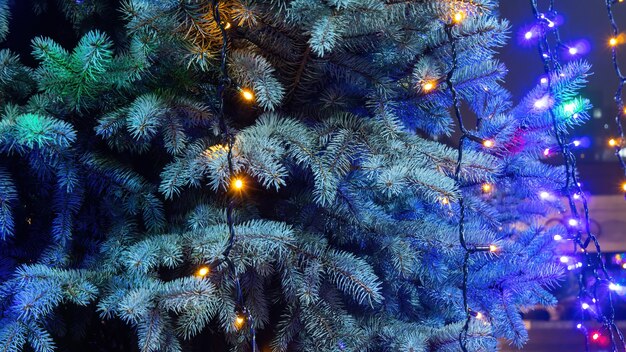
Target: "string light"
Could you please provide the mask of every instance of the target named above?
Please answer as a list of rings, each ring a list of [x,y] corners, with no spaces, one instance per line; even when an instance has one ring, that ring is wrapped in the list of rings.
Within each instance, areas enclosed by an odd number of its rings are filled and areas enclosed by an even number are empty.
[[[486,139],[488,140],[484,140],[483,143],[482,143],[485,148],[490,148],[494,147],[495,143],[493,140],[492,140]]]
[[[239,91],[244,100],[248,101],[252,101],[256,98],[255,97],[252,91],[246,88],[239,88]]]
[[[576,106],[576,104],[574,103],[569,103],[564,106],[564,112],[570,114],[574,113]]]
[[[459,24],[457,23],[461,23],[464,20],[465,16],[464,12],[463,11],[459,11],[455,13],[453,17],[453,22]]]
[[[623,111],[626,115],[626,108],[622,96],[622,92],[626,81],[626,77],[622,74],[618,60],[618,52],[616,46],[624,40],[623,34],[621,34],[614,16],[613,11],[614,0],[605,0],[606,9],[613,35],[609,41],[611,48],[611,60],[614,71],[618,79],[618,84],[615,93],[614,99],[618,112],[615,117],[615,122],[620,139],[614,143],[615,154],[623,171],[626,176],[626,164],[620,152],[620,146],[624,138],[623,128],[620,113]],[[608,308],[608,313],[603,316],[605,326],[609,332],[612,350],[617,350],[614,335],[614,331],[621,344],[621,349],[626,351],[626,343],[623,335],[614,322],[615,311],[612,301],[612,294],[609,290],[608,299],[609,303]],[[607,271],[601,256],[601,252],[597,241],[592,237],[595,245],[600,267],[606,279],[611,282],[611,278]],[[596,273],[596,286],[600,279]],[[626,191],[626,187],[622,183],[622,189]],[[622,268],[626,268],[625,263],[624,263]],[[624,0],[619,0],[620,4]]]
[[[615,139],[611,138],[610,140],[609,138],[608,145],[612,147],[618,146],[617,145],[617,141]]]
[[[553,239],[556,241],[561,241],[563,239],[562,235],[557,234],[553,236]]]
[[[539,195],[542,200],[546,200],[550,198],[551,197],[550,193],[546,191],[541,191]]]
[[[492,185],[488,183],[484,183],[483,185],[482,183],[482,190],[484,193],[488,193],[492,191]]]
[[[235,178],[232,182],[231,184],[231,188],[234,190],[239,191],[243,190],[244,186],[244,181],[240,178]]]
[[[600,336],[601,335],[597,332],[593,334],[592,337],[593,340],[598,340]]]
[[[246,319],[244,315],[240,313],[238,313],[235,318],[234,323],[235,328],[238,330],[240,330],[244,327],[246,323]]]
[[[223,28],[226,30],[227,30],[231,28],[231,24],[230,22],[226,22],[223,24]]]
[[[195,276],[199,278],[203,278],[209,274],[210,272],[210,268],[207,266],[202,266],[196,271]]]
[[[227,125],[225,115],[225,98],[224,93],[228,85],[232,84],[232,80],[228,76],[227,62],[228,62],[227,54],[229,38],[226,31],[226,23],[222,22],[220,18],[219,4],[220,0],[212,0],[213,19],[219,26],[222,38],[220,70],[220,78],[218,88],[218,95],[220,99],[218,120],[221,134],[225,140],[227,147],[228,177],[233,180],[234,174],[233,157],[232,153],[234,141]],[[258,347],[256,341],[256,335],[253,317],[245,307],[244,297],[239,278],[234,264],[229,256],[235,242],[234,209],[234,202],[231,198],[227,203],[226,212],[226,219],[228,230],[228,239],[222,255],[230,272],[234,277],[234,287],[236,295],[235,301],[236,305],[237,315],[234,321],[234,326],[239,330],[248,322],[252,348],[252,352],[258,352]],[[254,100],[254,94],[248,89],[244,89],[237,87],[243,98],[248,101]],[[236,190],[241,190],[244,186],[243,180],[234,177],[234,181],[230,186]]]
[[[533,105],[536,109],[541,110],[546,109],[548,106],[549,108],[550,100],[549,96],[545,95],[547,96],[540,97],[542,98],[536,100]]]
[[[475,311],[471,309],[469,309],[468,312],[470,316],[472,316],[478,320],[482,320],[484,317],[484,316],[481,312]]]
[[[492,244],[492,245],[489,246],[489,251],[493,253],[498,251],[498,247],[497,246]]]
[[[620,149],[624,136],[624,130],[622,124],[620,113],[626,114],[626,108],[622,97],[624,86],[626,83],[626,77],[621,70],[616,46],[625,40],[623,34],[621,34],[613,13],[613,9],[614,1],[609,0],[605,0],[607,12],[612,32],[612,36],[609,40],[609,44],[611,47],[611,61],[615,74],[618,79],[618,84],[615,92],[614,99],[618,112],[614,119],[620,139],[613,142],[609,141],[609,145],[615,149],[615,154],[622,170],[626,177],[626,163]]]
[[[590,305],[588,303],[584,302],[581,306],[583,310],[586,310],[590,308]]]
[[[451,60],[451,67],[446,76],[446,82],[451,94],[454,113],[458,127],[462,134],[459,140],[459,144],[455,171],[453,177],[456,186],[461,190],[462,186],[460,176],[463,158],[464,141],[468,139],[478,142],[479,140],[467,131],[464,125],[460,107],[459,96],[452,79],[458,67],[458,62],[456,40],[452,31],[452,26],[446,25],[444,28],[450,46]],[[469,326],[472,314],[469,308],[468,296],[469,259],[472,252],[481,250],[477,248],[472,249],[468,246],[465,236],[465,205],[462,191],[459,195],[459,230],[458,234],[459,238],[459,242],[464,252],[462,268],[462,279],[461,286],[463,307],[466,314],[464,324],[459,334],[459,343],[462,351],[467,352],[467,339],[469,332]],[[489,143],[486,140],[481,143],[485,146],[489,145],[493,146],[493,142]]]
[[[434,82],[430,81],[426,82],[422,85],[422,90],[427,93],[433,90],[436,86],[436,85]]]
[[[626,192],[626,182],[622,183],[621,187],[622,191]]]
[[[577,229],[574,239],[575,251],[579,245],[584,254],[586,262],[595,278],[592,289],[588,291],[585,270],[579,270],[579,300],[586,296],[592,295],[596,300],[597,285],[604,280],[610,280],[610,276],[602,259],[601,249],[597,238],[590,230],[589,208],[586,199],[579,183],[576,168],[576,158],[564,141],[566,137],[566,131],[559,128],[556,115],[551,108],[549,112],[552,120],[554,134],[564,159],[565,173],[565,192],[572,215],[575,219],[579,218],[578,211],[572,196],[572,187],[580,195],[583,207],[585,238],[582,229]],[[550,77],[556,73],[560,78],[565,76],[561,69],[561,65],[556,54],[552,55],[551,42],[546,35],[550,34],[557,47],[563,47],[558,27],[547,31],[545,21],[539,21],[542,26],[540,34],[539,47],[546,76],[548,80],[547,85],[548,91],[552,93],[553,86]],[[626,347],[623,336],[615,324],[614,319],[614,309],[612,301],[612,293],[608,294],[608,314],[602,311],[594,312],[611,334],[612,350],[618,350],[613,333],[615,331],[623,347]],[[616,69],[619,73],[615,59],[615,47],[618,43],[617,35],[618,31],[611,10],[611,4],[616,0],[605,0],[614,31],[614,37],[608,42],[613,48],[613,56]],[[538,0],[531,0],[533,13],[537,19],[544,19],[545,15],[538,13]],[[590,260],[590,252],[585,249],[592,243],[595,247],[598,260]],[[556,16],[556,12],[554,8],[554,0],[550,0],[550,12]],[[586,351],[590,351],[587,341],[587,335],[584,335]],[[582,303],[583,311],[590,306],[586,303]],[[624,83],[624,78],[620,76],[620,88]],[[584,312],[580,319],[586,318]],[[620,135],[623,136],[621,128],[620,124]],[[547,27],[553,28],[548,22]],[[600,277],[600,272],[605,278]]]

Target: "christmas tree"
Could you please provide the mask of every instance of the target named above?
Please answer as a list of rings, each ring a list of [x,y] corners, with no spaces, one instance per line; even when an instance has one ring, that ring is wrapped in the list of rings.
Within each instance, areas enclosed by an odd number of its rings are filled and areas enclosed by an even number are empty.
[[[32,0],[33,20],[59,9],[77,35],[75,46],[66,48],[46,36],[33,37],[31,54],[0,49],[0,345],[3,351],[86,350],[193,351],[210,344],[217,351],[492,351],[499,337],[519,346],[528,339],[519,309],[556,303],[549,291],[563,274],[552,239],[566,230],[540,225],[543,216],[561,204],[552,196],[564,188],[563,168],[544,162],[544,152],[557,149],[550,109],[563,132],[587,120],[588,101],[576,97],[590,67],[576,60],[551,77],[551,89],[541,82],[516,106],[502,84],[507,69],[493,55],[507,40],[508,23],[499,17],[496,0],[314,0],[117,0]],[[0,40],[6,38],[15,20],[6,0],[0,0]],[[34,68],[22,63],[29,54],[38,61]]]

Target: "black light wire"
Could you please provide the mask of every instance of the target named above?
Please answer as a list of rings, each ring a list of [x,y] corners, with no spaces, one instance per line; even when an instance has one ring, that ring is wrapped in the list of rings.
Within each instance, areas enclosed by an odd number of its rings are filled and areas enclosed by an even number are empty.
[[[225,90],[232,86],[232,81],[229,76],[227,68],[228,43],[228,36],[219,11],[219,4],[220,0],[212,0],[213,18],[221,33],[222,39],[220,70],[220,76],[218,86],[218,95],[220,99],[219,110],[219,124],[221,133],[226,142],[227,148],[227,157],[229,177],[228,178],[230,183],[235,175],[233,164],[233,159],[232,152],[234,143],[234,139],[226,122],[224,106],[225,96]],[[246,319],[245,323],[249,326],[252,343],[252,351],[257,352],[258,348],[256,342],[256,333],[254,327],[254,320],[252,314],[246,307],[239,277],[236,273],[236,269],[229,255],[234,245],[236,238],[233,216],[235,201],[234,196],[228,196],[226,212],[228,231],[228,238],[227,245],[222,254],[222,256],[227,264],[229,270],[235,276],[234,280],[236,292],[236,313],[244,315]]]
[[[458,58],[456,44],[456,40],[452,31],[455,24],[445,24],[444,29],[450,44],[451,60],[452,65],[446,77],[446,83],[450,91],[452,99],[454,112],[461,135],[459,139],[459,144],[455,172],[453,177],[455,184],[459,191],[459,241],[464,251],[462,274],[462,287],[463,309],[466,316],[464,324],[459,336],[460,347],[463,352],[468,352],[467,347],[467,340],[471,318],[475,316],[469,307],[468,298],[469,263],[470,255],[479,252],[485,252],[490,251],[490,246],[482,246],[468,245],[465,235],[465,205],[462,193],[462,184],[460,176],[462,166],[464,142],[468,139],[481,144],[483,140],[473,135],[465,128],[462,117],[460,107],[460,102],[457,91],[453,83],[452,79],[458,67]]]
[[[581,300],[587,296],[591,296],[597,312],[597,318],[609,332],[610,336],[612,351],[617,351],[617,345],[615,339],[616,333],[623,349],[626,349],[624,338],[614,321],[614,309],[611,289],[608,293],[608,315],[602,312],[597,294],[597,290],[601,282],[613,282],[603,260],[601,248],[596,236],[591,233],[590,229],[589,210],[586,197],[579,182],[576,170],[576,159],[570,148],[571,144],[565,142],[567,135],[558,126],[554,110],[550,106],[549,111],[553,126],[553,131],[563,157],[565,169],[565,192],[567,196],[570,210],[574,219],[579,224],[580,216],[572,195],[572,188],[581,198],[584,211],[585,237],[583,242],[583,233],[578,226],[574,240],[574,254],[578,249],[578,245],[583,250],[587,266],[591,268],[595,281],[590,294],[587,289],[585,270],[581,269],[578,276],[579,290],[578,299],[582,310]],[[558,27],[554,25],[551,29],[547,24],[545,14],[541,14],[538,9],[537,0],[531,0],[531,4],[534,15],[541,25],[541,39],[538,46],[539,51],[547,78],[548,91],[552,96],[552,73],[561,74],[561,67],[556,49],[552,51],[547,35],[547,26],[552,31],[558,48],[566,47],[561,41]],[[580,324],[585,340],[585,351],[589,352],[589,343],[586,331],[583,327],[584,309],[581,314]],[[587,248],[592,241],[596,250],[596,257],[593,261]],[[554,5],[554,0],[550,0],[549,9],[549,14],[555,14]],[[603,279],[597,269],[604,275]]]
[[[614,70],[618,79],[618,86],[614,96],[614,100],[618,109],[615,118],[616,125],[619,136],[619,140],[615,147],[615,154],[626,177],[626,163],[620,152],[624,143],[624,132],[621,120],[622,115],[626,113],[622,96],[624,86],[626,83],[626,77],[621,71],[618,58],[617,49],[617,45],[613,45],[611,59]],[[613,6],[619,2],[615,0],[605,0],[606,7],[608,15],[613,36],[617,41],[617,39],[620,32],[613,13]]]

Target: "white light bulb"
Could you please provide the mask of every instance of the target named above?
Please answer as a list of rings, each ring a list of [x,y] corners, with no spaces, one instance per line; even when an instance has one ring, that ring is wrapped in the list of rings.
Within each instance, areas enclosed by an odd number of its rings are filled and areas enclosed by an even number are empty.
[[[541,110],[545,109],[549,106],[550,102],[549,96],[546,95],[538,99],[534,102],[534,108],[537,109]]]
[[[588,303],[584,302],[586,303],[582,303],[582,309],[586,310],[590,308],[588,307],[590,307]]]
[[[539,195],[542,200],[548,200],[546,199],[550,198],[550,193],[546,191],[541,191]]]
[[[563,237],[561,235],[557,234],[553,236],[553,238],[555,241],[559,241],[563,239]]]
[[[567,263],[569,260],[570,259],[566,256],[561,256],[560,258],[560,262],[563,263]]]

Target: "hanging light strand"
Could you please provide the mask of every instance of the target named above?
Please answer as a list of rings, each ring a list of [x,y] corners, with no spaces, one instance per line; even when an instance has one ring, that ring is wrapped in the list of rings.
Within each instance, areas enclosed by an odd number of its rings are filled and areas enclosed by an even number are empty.
[[[578,276],[579,290],[578,297],[581,309],[581,319],[577,326],[581,331],[586,332],[583,322],[585,313],[590,305],[582,300],[590,296],[595,305],[596,317],[610,333],[611,344],[613,352],[617,350],[617,345],[614,334],[617,334],[623,348],[626,348],[623,336],[614,322],[614,312],[612,292],[608,291],[608,314],[603,313],[597,293],[600,283],[605,282],[611,283],[612,279],[603,261],[601,248],[596,236],[591,233],[590,229],[589,210],[587,200],[577,176],[576,169],[576,159],[567,141],[567,134],[558,127],[556,116],[552,107],[548,109],[552,121],[554,134],[563,157],[565,169],[565,193],[568,199],[569,208],[576,225],[580,223],[580,215],[574,201],[572,190],[582,200],[585,237],[583,242],[583,232],[577,225],[574,241],[574,253],[580,248],[584,254],[587,265],[592,272],[595,280],[591,290],[587,289],[585,270],[581,269]],[[560,33],[558,27],[549,25],[545,20],[545,14],[540,13],[538,9],[537,0],[531,0],[533,12],[539,23],[541,36],[538,47],[546,75],[548,92],[553,94],[552,74],[561,74],[561,67],[557,51],[551,49],[548,32],[552,33],[556,48],[565,45],[561,42]],[[593,261],[587,248],[592,241],[596,250],[596,257]],[[554,0],[550,0],[549,13],[555,15]],[[585,350],[589,352],[589,341],[585,333]]]
[[[481,320],[482,314],[475,312],[469,308],[468,295],[469,263],[470,255],[479,252],[492,252],[498,249],[494,245],[482,246],[469,245],[466,240],[465,233],[465,221],[466,211],[465,204],[462,192],[462,184],[460,176],[462,167],[464,144],[467,139],[480,144],[488,148],[492,148],[494,142],[490,140],[484,140],[472,134],[465,128],[460,108],[460,102],[458,93],[453,83],[452,79],[458,67],[458,59],[456,43],[456,39],[453,33],[454,24],[459,22],[455,20],[452,24],[446,24],[444,28],[450,45],[451,61],[451,68],[446,77],[446,83],[449,89],[452,99],[454,112],[458,127],[462,134],[459,140],[459,144],[455,171],[454,176],[455,185],[459,191],[459,241],[464,252],[463,258],[461,290],[462,288],[463,309],[466,316],[464,324],[459,336],[460,347],[463,352],[468,352],[467,343],[470,322],[473,317]]]
[[[218,84],[218,95],[220,100],[219,109],[219,121],[220,131],[228,147],[227,153],[228,173],[229,182],[235,179],[232,150],[233,151],[234,139],[226,122],[224,106],[224,102],[225,90],[232,85],[232,81],[229,76],[227,68],[228,42],[228,36],[226,30],[225,25],[221,20],[219,9],[219,0],[212,0],[213,18],[220,30],[222,37],[221,59],[220,66],[220,76]],[[249,326],[253,352],[257,352],[256,335],[253,317],[250,312],[245,306],[244,299],[239,276],[237,275],[235,266],[229,256],[236,240],[233,216],[235,199],[232,195],[227,195],[227,207],[226,212],[228,232],[228,239],[226,247],[222,254],[224,260],[227,264],[229,270],[234,277],[234,281],[236,293],[236,317],[234,325],[238,330],[247,324]]]
[[[618,84],[614,98],[617,108],[617,112],[615,117],[615,121],[620,142],[611,144],[615,150],[615,154],[626,178],[626,163],[620,152],[622,148],[622,144],[624,140],[624,132],[621,120],[622,115],[626,115],[626,110],[622,96],[624,86],[626,83],[626,77],[622,74],[619,63],[617,50],[618,38],[620,32],[613,13],[613,6],[619,2],[615,0],[605,0],[606,7],[612,32],[612,36],[610,40],[611,52],[611,59],[614,70],[618,80]]]

